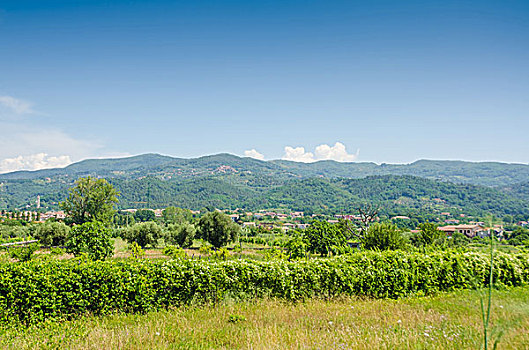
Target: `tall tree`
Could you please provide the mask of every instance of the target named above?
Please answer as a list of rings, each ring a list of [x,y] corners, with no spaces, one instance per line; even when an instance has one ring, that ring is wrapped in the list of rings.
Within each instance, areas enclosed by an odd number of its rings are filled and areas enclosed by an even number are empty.
[[[180,224],[191,221],[193,216],[191,211],[187,209],[178,208],[173,206],[169,206],[162,211],[163,221],[167,224]]]
[[[198,223],[199,233],[201,238],[211,243],[214,247],[219,248],[234,240],[237,236],[240,230],[240,227],[232,221],[230,217],[217,211],[208,212],[208,213],[201,217]]]
[[[115,212],[114,208],[114,204],[118,202],[117,196],[119,195],[118,191],[109,183],[104,179],[97,179],[89,176],[85,178],[79,178],[75,183],[74,187],[70,188],[68,197],[65,201],[60,203],[60,206],[67,214],[75,224],[82,224],[86,222],[99,221],[107,224],[111,219]]]
[[[305,241],[307,242],[308,250],[314,253],[317,253],[323,256],[328,255],[336,249],[342,250],[346,244],[346,237],[341,226],[339,225],[332,224],[326,221],[313,221],[311,225],[305,230],[304,237]]]

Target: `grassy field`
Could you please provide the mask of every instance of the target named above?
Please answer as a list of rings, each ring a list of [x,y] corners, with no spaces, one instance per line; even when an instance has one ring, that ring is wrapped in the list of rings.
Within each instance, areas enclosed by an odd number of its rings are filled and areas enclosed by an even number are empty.
[[[2,348],[13,349],[179,349],[347,349],[354,348],[389,349],[402,348],[425,349],[478,349],[482,347],[482,330],[478,291],[465,291],[431,297],[391,300],[376,300],[344,299],[327,301],[315,300],[297,304],[271,300],[259,300],[251,302],[226,301],[216,306],[189,307],[149,313],[142,315],[115,315],[103,317],[88,316],[71,321],[52,321],[28,328],[7,327],[0,330],[0,344]],[[493,340],[499,339],[498,349],[529,349],[529,287],[494,292],[493,313]]]

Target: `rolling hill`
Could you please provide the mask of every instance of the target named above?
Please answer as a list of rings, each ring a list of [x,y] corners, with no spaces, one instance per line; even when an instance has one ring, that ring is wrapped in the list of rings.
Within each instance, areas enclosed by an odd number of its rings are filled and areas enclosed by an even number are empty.
[[[146,201],[152,207],[162,207],[174,205],[195,209],[204,207],[261,209],[266,208],[281,208],[314,212],[344,212],[360,202],[375,202],[383,206],[387,212],[400,213],[408,211],[436,212],[449,210],[474,214],[489,212],[499,215],[510,214],[527,214],[529,199],[525,191],[529,177],[529,166],[521,164],[491,163],[476,163],[457,161],[437,161],[423,160],[408,164],[342,163],[331,161],[321,161],[313,163],[299,163],[281,160],[263,161],[226,154],[221,154],[191,159],[176,158],[154,154],[146,154],[138,156],[115,159],[95,159],[82,161],[63,168],[0,174],[0,209],[22,208],[35,201],[36,196],[40,195],[42,204],[56,209],[58,202],[65,198],[67,190],[77,178],[89,175],[106,178],[121,191],[120,208],[143,207]]]

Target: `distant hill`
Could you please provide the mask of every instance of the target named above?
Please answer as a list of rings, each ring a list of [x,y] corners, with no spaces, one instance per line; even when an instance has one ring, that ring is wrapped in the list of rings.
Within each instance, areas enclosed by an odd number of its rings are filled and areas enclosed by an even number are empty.
[[[138,156],[113,159],[94,159],[82,161],[63,168],[34,171],[19,171],[0,175],[0,180],[20,180],[54,178],[76,178],[80,176],[91,175],[109,178],[135,179],[146,176],[152,176],[164,178],[189,178],[230,175],[236,177],[266,177],[272,182],[283,181],[294,178],[310,178],[314,177],[335,178],[362,178],[375,175],[409,175],[437,180],[488,186],[506,186],[529,181],[529,165],[492,162],[477,162],[420,160],[410,164],[384,164],[378,165],[374,163],[342,163],[334,161],[320,161],[312,163],[303,163],[281,160],[264,161],[227,154],[220,154],[190,159],[177,158],[155,154],[144,154]]]
[[[444,211],[479,215],[489,212],[499,215],[510,214],[528,215],[529,201],[529,166],[520,164],[490,163],[476,163],[453,161],[432,161],[424,160],[404,165],[364,163],[342,163],[331,161],[323,161],[312,163],[299,163],[281,160],[263,161],[226,154],[220,154],[192,159],[176,158],[154,154],[145,154],[139,156],[115,159],[97,159],[81,161],[65,168],[34,171],[21,171],[0,175],[0,209],[22,208],[35,202],[36,197],[40,194],[42,204],[54,208],[66,197],[68,189],[78,177],[90,175],[107,178],[121,193],[119,207],[124,208],[151,206],[159,208],[174,205],[195,209],[206,207],[259,209],[268,208],[280,208],[313,212],[325,212],[342,213],[363,202],[379,203],[387,213],[425,212],[436,213]]]

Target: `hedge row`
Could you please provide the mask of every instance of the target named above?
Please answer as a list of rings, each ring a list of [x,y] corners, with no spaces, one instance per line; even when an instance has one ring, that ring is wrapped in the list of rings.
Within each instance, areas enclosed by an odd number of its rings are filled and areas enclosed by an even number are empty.
[[[274,297],[289,300],[300,300],[313,297],[330,297],[338,295],[355,295],[379,298],[395,298],[412,295],[424,295],[436,292],[485,286],[487,282],[488,260],[487,255],[479,253],[441,252],[427,255],[415,253],[395,252],[363,252],[337,258],[305,260],[293,262],[236,260],[217,262],[187,259],[166,261],[133,260],[87,261],[78,260],[62,261],[32,261],[25,263],[0,263],[0,321],[30,323],[53,317],[70,317],[81,313],[104,314],[115,311],[128,312],[143,312],[169,306],[178,306],[192,303],[215,302],[228,296],[234,298]],[[494,279],[498,285],[515,286],[526,284],[529,280],[529,254],[510,255],[498,253],[495,258]]]

